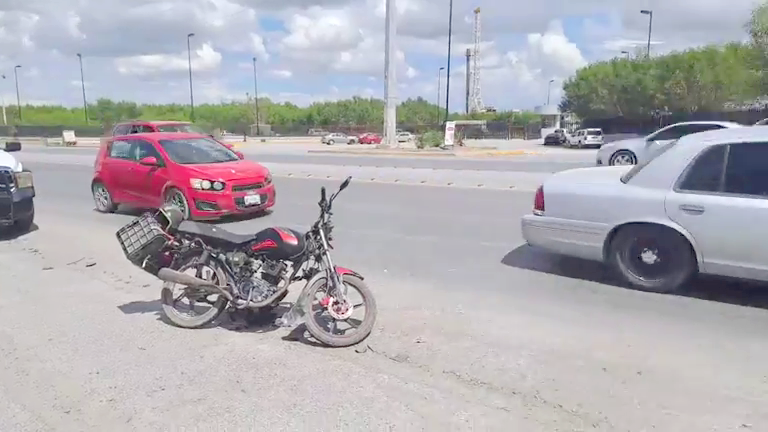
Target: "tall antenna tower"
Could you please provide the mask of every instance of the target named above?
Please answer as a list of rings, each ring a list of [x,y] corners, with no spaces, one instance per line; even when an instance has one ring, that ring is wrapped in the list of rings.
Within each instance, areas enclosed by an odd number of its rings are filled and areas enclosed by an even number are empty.
[[[480,13],[480,9],[478,6],[474,11],[474,42],[472,64],[472,82],[470,94],[470,113],[483,112],[485,108],[481,97],[480,74],[479,65],[481,36]]]

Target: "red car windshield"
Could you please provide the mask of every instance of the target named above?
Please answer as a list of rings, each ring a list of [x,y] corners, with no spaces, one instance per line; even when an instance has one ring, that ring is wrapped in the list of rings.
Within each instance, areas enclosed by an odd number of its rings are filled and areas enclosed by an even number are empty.
[[[170,158],[176,163],[185,165],[198,164],[207,164],[239,161],[239,157],[235,153],[225,146],[211,139],[205,138],[186,138],[188,139],[160,140],[159,142]]]
[[[173,132],[196,133],[203,134],[207,135],[207,133],[200,128],[193,124],[183,123],[176,124],[160,124],[155,126],[158,132]]]

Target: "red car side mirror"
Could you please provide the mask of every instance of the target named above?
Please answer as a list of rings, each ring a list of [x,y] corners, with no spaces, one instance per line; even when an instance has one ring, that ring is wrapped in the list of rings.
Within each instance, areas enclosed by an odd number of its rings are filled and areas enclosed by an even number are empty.
[[[159,166],[158,159],[157,161],[156,157],[151,156],[150,156],[142,158],[139,162],[140,164],[146,166]]]

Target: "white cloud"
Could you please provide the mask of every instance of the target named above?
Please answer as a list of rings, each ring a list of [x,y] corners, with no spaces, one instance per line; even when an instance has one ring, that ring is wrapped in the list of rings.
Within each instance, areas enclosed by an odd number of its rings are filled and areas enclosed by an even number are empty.
[[[292,77],[293,73],[289,70],[280,69],[278,70],[274,70],[270,71],[272,75],[273,75],[280,78],[287,79]]]
[[[181,54],[158,54],[124,57],[115,59],[115,64],[118,72],[125,75],[133,75],[144,76],[168,72],[188,71],[190,60],[187,53]],[[210,44],[204,43],[202,47],[194,51],[194,55],[191,59],[191,65],[194,72],[207,72],[216,69],[220,64],[223,56],[218,52],[214,50]]]

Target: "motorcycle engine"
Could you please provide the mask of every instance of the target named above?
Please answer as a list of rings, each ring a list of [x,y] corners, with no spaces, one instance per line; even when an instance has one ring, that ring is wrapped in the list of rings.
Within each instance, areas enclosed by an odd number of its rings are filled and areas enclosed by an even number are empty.
[[[277,261],[266,261],[259,262],[252,259],[243,253],[237,252],[229,255],[229,259],[235,272],[237,292],[238,297],[258,303],[263,301],[275,294],[278,290],[277,286],[285,275],[286,267],[284,263]]]

